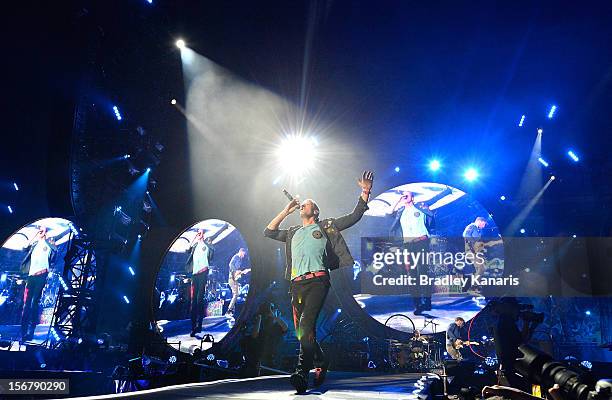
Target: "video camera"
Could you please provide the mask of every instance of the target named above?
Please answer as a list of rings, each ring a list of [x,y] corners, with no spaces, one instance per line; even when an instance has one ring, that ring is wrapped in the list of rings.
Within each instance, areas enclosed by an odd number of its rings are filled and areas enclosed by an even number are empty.
[[[585,371],[576,368],[572,368],[560,362],[554,361],[551,356],[529,345],[520,345],[519,349],[523,356],[516,360],[515,365],[517,372],[532,383],[540,384],[546,391],[555,384],[558,384],[564,398],[572,400],[607,400],[611,398],[612,390],[612,381],[603,379],[595,382],[591,374]]]
[[[535,325],[542,323],[544,320],[544,313],[533,312],[534,305],[528,304],[520,303],[514,298],[502,298],[502,299],[490,301],[487,306],[492,312],[498,315],[512,316],[518,319],[519,318],[526,322],[529,322]]]

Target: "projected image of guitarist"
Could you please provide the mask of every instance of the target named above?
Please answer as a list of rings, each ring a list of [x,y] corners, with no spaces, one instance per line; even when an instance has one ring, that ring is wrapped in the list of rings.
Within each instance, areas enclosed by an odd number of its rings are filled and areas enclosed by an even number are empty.
[[[472,345],[477,345],[480,343],[467,341],[467,334],[464,329],[465,321],[462,317],[457,317],[454,322],[450,324],[446,332],[446,349],[449,356],[454,359],[460,361],[464,359],[460,349]]]
[[[247,250],[244,248],[240,248],[238,252],[233,256],[229,264],[229,270],[228,283],[232,291],[232,298],[228,307],[227,314],[229,316],[233,315],[235,311],[235,307],[239,292],[240,286],[238,282],[241,276],[250,272],[250,269],[245,269],[248,265],[247,258]]]
[[[487,224],[487,220],[482,217],[476,217],[474,221],[466,226],[462,235],[465,242],[465,251],[466,255],[470,253],[474,255],[472,259],[474,259],[474,269],[473,273],[477,276],[484,276],[485,272],[485,265],[484,258],[480,257],[476,257],[476,254],[486,252],[486,248],[503,243],[501,239],[489,241],[483,238],[483,230]],[[469,288],[475,292],[480,292],[482,288],[469,286],[464,288],[466,292]],[[459,271],[469,275],[472,271]]]

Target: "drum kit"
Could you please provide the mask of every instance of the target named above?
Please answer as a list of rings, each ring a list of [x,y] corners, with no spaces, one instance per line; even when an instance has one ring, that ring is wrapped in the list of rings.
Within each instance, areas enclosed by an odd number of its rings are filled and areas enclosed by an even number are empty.
[[[407,343],[393,339],[388,339],[389,345],[389,363],[391,368],[408,371],[421,372],[440,367],[442,363],[441,355],[443,346],[441,342],[435,340],[433,336],[415,335]]]

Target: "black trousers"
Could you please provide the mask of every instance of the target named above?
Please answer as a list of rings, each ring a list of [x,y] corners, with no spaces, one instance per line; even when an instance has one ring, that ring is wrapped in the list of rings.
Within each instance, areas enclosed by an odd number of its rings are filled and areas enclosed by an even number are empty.
[[[326,360],[322,350],[316,339],[316,325],[317,319],[322,308],[330,286],[329,277],[318,277],[291,283],[291,298],[294,323],[297,337],[300,343],[300,351],[296,371],[305,375],[313,368],[315,362],[320,365]]]
[[[429,238],[418,241],[405,243],[404,246],[409,253],[421,253],[422,255],[415,269],[410,269],[409,275],[416,277],[418,283],[421,275],[430,277],[430,269],[426,260],[426,256],[430,248],[430,242]],[[414,296],[415,308],[431,308],[431,303],[432,287],[429,285],[421,285],[419,284],[415,286]]]
[[[191,316],[192,332],[200,332],[205,312],[206,301],[205,300],[205,294],[208,277],[208,270],[204,272],[192,275],[191,290]]]
[[[24,294],[24,304],[21,322],[21,331],[22,337],[28,334],[33,334],[35,328],[38,322],[39,314],[39,302],[42,295],[42,292],[47,280],[48,273],[38,275],[28,276]]]

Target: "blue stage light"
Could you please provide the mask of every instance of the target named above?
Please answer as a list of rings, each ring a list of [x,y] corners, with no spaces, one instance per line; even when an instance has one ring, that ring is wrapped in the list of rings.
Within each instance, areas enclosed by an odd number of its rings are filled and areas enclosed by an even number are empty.
[[[371,369],[376,369],[377,367],[374,361],[370,360],[368,363],[368,368]]]
[[[140,234],[139,233],[137,237],[139,241],[140,240],[142,239],[142,235]]]
[[[11,206],[9,204],[7,207],[10,214],[14,213],[13,212],[13,210]]]
[[[124,295],[123,297],[123,301],[124,300],[126,304],[130,304],[130,301],[126,295]]]
[[[130,266],[128,268],[130,273],[131,273],[132,276],[135,276],[135,272],[133,268]]]
[[[175,364],[177,361],[177,357],[175,355],[171,355],[173,356],[170,356],[168,360],[170,364]]]
[[[590,310],[586,310],[585,313],[588,317],[589,316],[591,315],[591,311]]]
[[[6,282],[7,278],[7,273],[2,273],[0,276],[0,283],[2,283]]]
[[[523,126],[526,116],[524,115],[522,115],[519,122],[518,126],[521,127]]]
[[[122,117],[120,112],[117,106],[113,106],[113,110],[117,120],[120,121],[122,120]]]
[[[548,114],[548,118],[551,119],[552,119],[554,115],[557,108],[556,105],[553,105],[550,110]]]
[[[542,128],[538,128],[537,131],[538,134],[542,134],[543,133],[543,129]]]
[[[471,182],[475,181],[478,177],[479,175],[478,171],[474,168],[468,168],[464,173],[464,177],[467,181]]]
[[[173,282],[174,282],[175,278],[175,276],[176,275],[172,274],[170,276],[170,281]]]
[[[210,361],[214,361],[215,359],[215,355],[212,353],[211,353],[207,355],[207,360]]]
[[[104,344],[104,339],[100,338],[98,338],[96,342],[97,342],[98,345],[100,345]]]
[[[541,164],[545,167],[549,167],[549,163],[541,157],[539,157],[538,160],[540,163]]]
[[[227,360],[217,360],[217,365],[222,368],[228,368],[229,364]]]
[[[19,188],[16,182],[14,182],[13,185],[15,189],[15,191],[19,191]]]
[[[147,174],[148,173],[151,172],[151,168],[150,167],[146,169]]]
[[[567,153],[570,158],[575,162],[578,162],[580,160],[578,156],[577,156],[573,150],[569,150]]]
[[[83,343],[83,339],[81,338],[80,337],[77,341],[78,344],[82,344]]]
[[[153,0],[145,0],[148,2],[146,3],[152,4],[153,2]]]
[[[589,370],[591,370],[593,366],[592,362],[588,361],[589,360],[585,360],[581,362],[580,365]]]
[[[340,309],[339,307],[337,310],[338,313],[341,313],[342,311],[341,307]]]
[[[526,230],[523,228],[521,228],[520,231],[521,234],[525,234]]]
[[[506,200],[506,196],[505,195],[501,195],[503,196],[500,196],[500,200],[505,201]]]
[[[434,172],[439,170],[441,166],[440,162],[438,160],[434,159],[429,162],[429,169]]]
[[[575,238],[578,236],[575,234],[573,234],[572,237]]]
[[[125,159],[127,159],[131,157],[131,155],[130,154],[126,154],[122,157]]]
[[[394,169],[395,172],[398,173],[400,172],[400,167],[398,166],[397,165]]]

